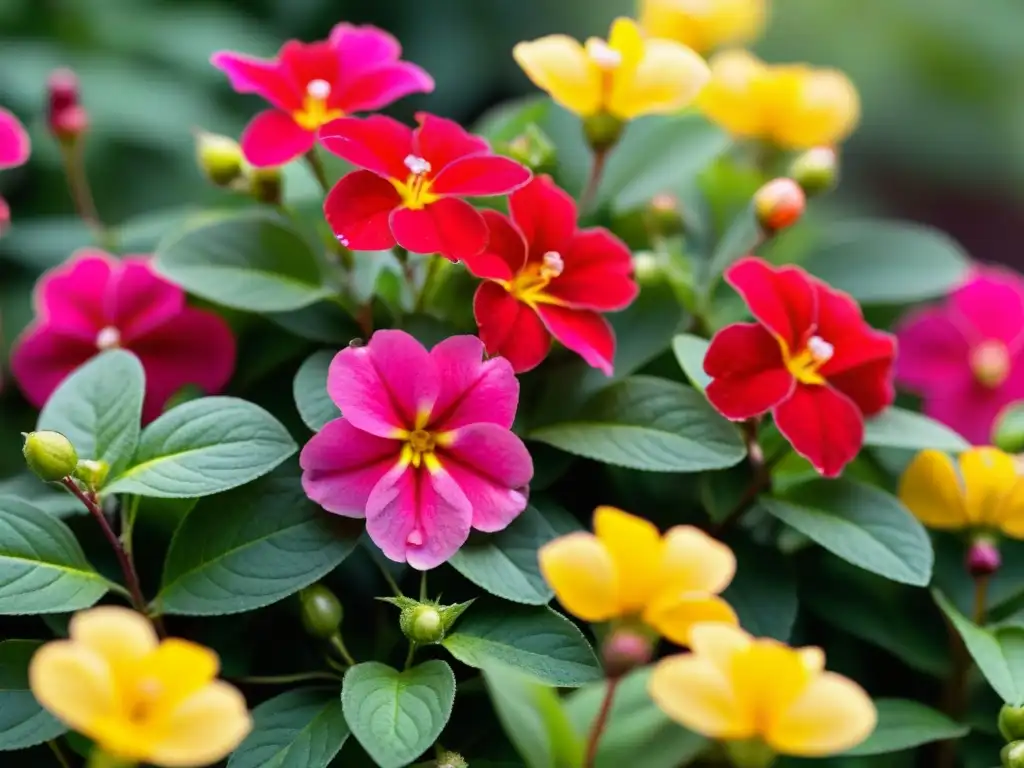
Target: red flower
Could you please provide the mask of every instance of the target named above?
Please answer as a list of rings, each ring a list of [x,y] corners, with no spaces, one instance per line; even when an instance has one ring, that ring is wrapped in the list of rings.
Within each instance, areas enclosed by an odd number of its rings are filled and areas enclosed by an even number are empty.
[[[825,476],[834,477],[855,457],[863,442],[863,417],[877,414],[894,401],[892,373],[896,347],[894,336],[872,329],[864,320],[858,305],[849,295],[828,286],[796,266],[774,268],[762,260],[748,256],[727,269],[726,280],[740,293],[758,323],[737,323],[716,333],[705,356],[704,371],[714,379],[707,387],[708,400],[721,413],[731,420],[746,420],[771,410],[777,427],[797,451]]]
[[[455,122],[421,112],[416,116],[419,124],[416,130],[385,116],[376,115],[363,119],[347,118],[334,121],[321,130],[320,139],[325,148],[362,169],[345,175],[328,194],[324,204],[325,217],[341,243],[355,250],[380,250],[392,247],[397,243],[413,253],[439,253],[454,261],[479,254],[487,243],[487,227],[480,213],[460,197],[505,195],[530,181],[530,170],[510,159],[494,155],[485,139],[469,134]]]
[[[503,355],[518,373],[537,366],[548,353],[552,336],[608,375],[612,373],[615,339],[612,329],[599,312],[625,309],[639,292],[632,276],[632,258],[627,246],[604,228],[578,229],[575,201],[547,176],[539,176],[510,196],[511,219],[495,211],[483,211],[490,232],[489,243],[483,253],[465,260],[470,273],[487,280],[479,286],[474,299],[474,312],[487,353]]]

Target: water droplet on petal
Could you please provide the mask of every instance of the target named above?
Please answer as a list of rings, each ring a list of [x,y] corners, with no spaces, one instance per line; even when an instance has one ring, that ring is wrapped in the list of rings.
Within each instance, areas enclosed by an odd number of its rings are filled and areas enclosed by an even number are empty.
[[[337,241],[344,247],[348,247],[349,243],[348,239],[343,235],[336,235]]]

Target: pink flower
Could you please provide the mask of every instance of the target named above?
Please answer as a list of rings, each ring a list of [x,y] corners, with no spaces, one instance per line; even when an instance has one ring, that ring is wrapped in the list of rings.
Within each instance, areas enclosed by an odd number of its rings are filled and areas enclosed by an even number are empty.
[[[472,529],[490,532],[502,530],[527,506],[526,486],[533,474],[532,460],[522,441],[510,431],[518,402],[518,384],[510,364],[501,357],[482,361],[483,343],[474,336],[454,336],[439,343],[429,352],[409,334],[396,330],[377,331],[365,347],[343,349],[334,359],[328,373],[327,391],[344,415],[328,424],[305,445],[300,457],[305,494],[331,513],[367,520],[367,533],[388,558],[424,571],[445,562],[463,545]]]
[[[266,60],[225,51],[214,53],[210,63],[226,73],[234,89],[239,92],[259,94],[276,108],[259,113],[243,132],[241,143],[246,159],[255,166],[272,166],[286,163],[313,149],[319,127],[344,115],[378,110],[409,94],[434,90],[434,80],[417,65],[400,60],[401,46],[391,35],[373,26],[358,26],[342,23],[334,27],[328,40],[308,44],[293,40],[284,44],[274,60]]]
[[[953,292],[944,304],[914,311],[901,321],[896,330],[899,350],[896,362],[896,380],[899,385],[922,396],[925,414],[952,427],[973,444],[989,444],[994,420],[1002,408],[1013,401],[1024,399],[1024,282],[1016,273],[996,268],[977,268],[960,287]]]
[[[169,398],[186,385],[195,385],[207,393],[217,393],[226,385],[234,369],[236,348],[232,333],[222,318],[210,312],[185,306],[185,292],[154,273],[146,256],[132,256],[119,260],[99,250],[82,249],[61,265],[44,274],[36,286],[34,300],[38,316],[15,343],[11,361],[12,373],[29,401],[40,408],[65,377],[100,351],[115,347],[127,348],[139,358],[146,373],[147,387],[143,411],[144,422],[158,417]]]
[[[7,110],[0,108],[0,170],[21,165],[27,161],[30,153],[30,139],[25,129],[19,120]],[[9,207],[4,199],[0,196],[0,233],[5,229],[10,219]]]

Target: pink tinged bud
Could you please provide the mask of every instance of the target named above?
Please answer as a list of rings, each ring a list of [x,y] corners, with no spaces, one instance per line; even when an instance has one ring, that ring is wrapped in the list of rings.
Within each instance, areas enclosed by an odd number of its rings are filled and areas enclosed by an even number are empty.
[[[0,197],[0,235],[2,235],[9,226],[11,220],[10,209],[4,198]]]
[[[645,665],[650,661],[653,649],[651,639],[638,631],[627,629],[617,629],[612,632],[602,646],[602,659],[606,674],[610,678],[618,678],[637,668]]]
[[[801,187],[808,196],[813,196],[830,190],[836,186],[838,180],[839,168],[838,158],[835,150],[830,147],[815,147],[798,156],[790,166],[788,174],[799,183]]]
[[[998,388],[1004,383],[1010,372],[1011,362],[1007,347],[1001,340],[989,339],[977,344],[970,352],[970,367],[976,381],[983,386],[990,389]]]
[[[69,108],[79,106],[79,81],[77,76],[71,69],[61,68],[51,72],[47,82],[48,110],[48,119],[52,122],[55,116]]]
[[[973,578],[978,578],[990,576],[999,570],[1001,566],[1001,556],[996,542],[987,537],[977,537],[972,542],[968,551],[965,564],[968,572]]]
[[[789,227],[798,222],[803,215],[806,207],[806,195],[798,183],[791,178],[778,178],[764,184],[754,195],[754,207],[758,222],[764,230],[770,233]]]
[[[86,133],[89,127],[89,117],[85,109],[80,105],[74,105],[51,115],[49,126],[52,133],[59,140],[66,143],[74,141]]]

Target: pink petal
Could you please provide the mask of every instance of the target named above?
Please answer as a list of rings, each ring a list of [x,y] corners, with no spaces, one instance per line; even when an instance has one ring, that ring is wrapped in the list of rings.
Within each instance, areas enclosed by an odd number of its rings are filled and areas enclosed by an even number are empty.
[[[233,89],[240,93],[256,93],[277,108],[288,112],[301,108],[303,95],[290,79],[277,60],[267,60],[225,51],[212,54],[211,63],[226,74]]]
[[[846,465],[854,459],[862,446],[864,433],[863,418],[857,407],[849,398],[828,386],[798,384],[790,397],[777,406],[773,412],[776,426],[792,445],[795,451],[806,459],[825,477],[837,477]]]
[[[995,389],[986,388],[976,381],[967,369],[957,375],[938,382],[925,394],[922,411],[927,415],[945,424],[956,431],[973,445],[986,445],[991,443],[994,423],[1001,410],[1007,405],[1024,399],[1024,359],[1020,355],[1013,360],[1009,376],[1001,386]]]
[[[110,255],[95,249],[82,249],[77,251],[64,263],[45,273],[36,284],[35,293],[36,310],[40,320],[67,335],[94,343],[98,332],[110,323],[105,304],[108,287],[118,264]]]
[[[490,152],[490,146],[485,139],[469,133],[457,122],[424,112],[416,113],[416,119],[419,124],[415,140],[415,154],[427,160],[431,165],[435,173],[439,173],[448,165],[458,159],[470,155]]]
[[[409,62],[398,62],[362,72],[343,87],[339,94],[339,105],[346,113],[365,112],[379,110],[408,95],[415,93],[428,93],[434,90],[435,84],[433,79],[421,68]]]
[[[948,310],[936,308],[926,308],[913,313],[904,318],[895,329],[898,343],[895,365],[897,382],[903,386],[925,394],[941,383],[955,380],[970,372],[969,363],[970,348],[959,324],[955,322]]]
[[[551,282],[546,292],[575,308],[602,311],[615,311],[625,309],[639,294],[639,287],[633,279],[632,256],[626,244],[602,227],[575,232],[562,256],[564,267],[562,274]]]
[[[165,280],[154,272],[150,258],[137,256],[123,258],[107,286],[106,299],[106,315],[109,323],[120,330],[122,343],[127,344],[177,316],[185,306],[185,295],[181,288]]]
[[[412,252],[423,254],[439,253],[453,261],[472,257],[482,252],[487,243],[488,233],[487,226],[481,214],[467,202],[457,198],[444,198],[417,210],[398,208],[392,213],[390,219],[391,230],[398,244]]]
[[[26,130],[19,120],[7,110],[0,108],[0,170],[21,165],[28,160],[31,149],[30,139]]]
[[[499,357],[483,361],[484,343],[475,336],[461,335],[447,338],[433,347],[430,354],[438,370],[440,388],[431,425],[434,430],[447,431],[475,423],[495,423],[508,430],[514,421],[519,395],[519,385],[509,361]]]
[[[543,175],[536,177],[529,183],[512,194],[509,200],[511,218],[522,233],[529,247],[529,260],[540,261],[546,252],[552,251],[565,255],[572,237],[576,230],[577,215],[575,202],[571,196],[557,186],[549,176]]]
[[[319,131],[319,140],[327,150],[358,167],[366,169],[384,177],[405,180],[410,172],[404,163],[405,158],[413,152],[413,132],[411,128],[391,118],[381,115],[374,115],[364,118],[342,118],[324,125]]]
[[[470,196],[492,196],[508,194],[529,182],[532,174],[527,168],[509,158],[488,154],[480,154],[461,158],[445,166],[433,180],[430,188],[432,193],[465,197]]]
[[[533,309],[515,299],[503,288],[495,283],[485,282],[478,287],[474,299],[474,314],[480,334],[489,354],[504,356],[511,364],[516,373],[520,373],[533,369],[543,361],[550,348],[551,336],[547,329]]]
[[[538,304],[537,312],[551,334],[566,347],[580,355],[588,364],[600,370],[607,376],[612,376],[615,348],[615,339],[614,332],[606,319],[599,314],[585,310],[579,310],[547,304]]]
[[[340,94],[339,81],[340,77],[339,58],[337,50],[327,41],[318,41],[309,43],[293,40],[284,44],[278,55],[281,68],[291,82],[295,84],[304,102],[310,82],[319,81],[327,82],[330,88],[326,103],[329,108],[335,109],[340,108]]]
[[[301,156],[313,148],[316,140],[316,134],[299,126],[288,113],[276,110],[267,110],[256,115],[243,132],[240,142],[245,159],[255,167],[269,167],[283,165]]]
[[[396,438],[401,431],[425,426],[439,393],[439,380],[436,365],[425,348],[408,333],[398,330],[381,330],[375,332],[366,346],[344,349],[336,355],[329,368],[327,387],[328,394],[346,417],[357,428],[383,438]]]
[[[72,371],[97,353],[95,344],[77,337],[67,335],[59,329],[38,321],[26,329],[14,344],[10,362],[12,373],[26,399],[37,408],[41,408],[56,388]]]
[[[712,339],[706,353],[703,368],[713,379],[705,390],[709,401],[724,417],[733,420],[741,420],[761,415],[791,396],[797,382],[784,365],[779,343],[765,327],[757,323],[737,323],[719,330]]]
[[[305,444],[300,455],[300,464],[303,470],[302,485],[307,496],[329,512],[353,518],[365,517],[366,505],[371,492],[388,471],[395,467],[402,444],[398,441],[381,438],[355,428],[344,417],[329,422]]]
[[[481,212],[488,229],[488,242],[483,252],[465,260],[465,266],[475,277],[509,281],[524,265],[526,258],[526,244],[521,234],[508,217],[496,211],[486,210]]]
[[[330,44],[337,49],[343,77],[348,74],[357,75],[366,69],[371,69],[383,64],[397,61],[401,54],[401,46],[398,40],[387,32],[372,25],[354,25],[343,22],[333,26],[328,39]]]
[[[972,278],[949,297],[949,308],[956,323],[963,328],[972,345],[989,338],[999,340],[1012,347],[1016,345],[1024,332],[1024,283],[1018,275],[1007,270],[990,268],[976,270]]]
[[[399,193],[391,183],[370,171],[358,170],[345,175],[330,191],[324,200],[324,212],[326,220],[339,240],[352,249],[369,251],[389,249],[395,245],[395,239],[391,231],[389,220],[392,211],[402,203]]]
[[[533,475],[533,462],[524,444],[517,436],[496,424],[481,423],[464,427],[454,432],[454,443],[442,451],[441,462],[462,489],[473,508],[472,524],[475,529],[490,532],[502,530],[525,508],[527,501],[525,490]]]
[[[159,416],[170,397],[187,385],[196,386],[206,394],[219,394],[228,383],[234,370],[236,358],[236,343],[230,328],[222,318],[210,311],[186,307],[175,317],[132,341],[128,348],[138,356],[146,373],[146,395],[143,407],[143,421],[149,421]]]

